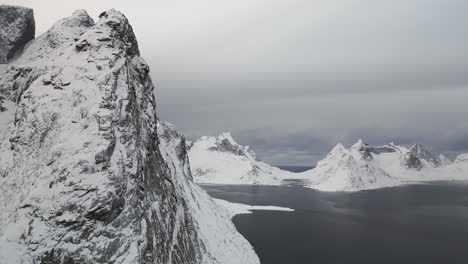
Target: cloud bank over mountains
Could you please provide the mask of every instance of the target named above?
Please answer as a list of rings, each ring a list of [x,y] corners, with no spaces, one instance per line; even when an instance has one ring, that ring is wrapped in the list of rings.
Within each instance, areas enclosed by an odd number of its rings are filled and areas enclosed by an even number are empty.
[[[65,13],[70,13],[79,7],[88,9],[93,16],[112,6],[123,11],[132,22],[140,44],[140,48],[152,70],[152,77],[156,82],[159,112],[163,119],[171,120],[185,134],[192,139],[205,135],[216,135],[223,131],[229,131],[243,144],[252,146],[262,160],[275,164],[308,165],[314,163],[339,141],[349,146],[360,137],[372,144],[382,144],[392,141],[400,144],[420,142],[452,158],[457,154],[468,151],[468,103],[468,48],[467,21],[468,2],[459,0],[395,1],[348,0],[336,2],[322,0],[316,1],[236,1],[228,3],[211,0],[176,2],[158,1],[136,4],[125,1],[81,1],[77,3],[58,3],[54,1],[11,1],[6,2],[35,8],[38,34],[42,32]]]

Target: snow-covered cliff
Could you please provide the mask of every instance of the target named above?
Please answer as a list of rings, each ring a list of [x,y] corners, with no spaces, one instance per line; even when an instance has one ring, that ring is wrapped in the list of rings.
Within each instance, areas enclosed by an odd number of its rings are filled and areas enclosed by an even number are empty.
[[[290,177],[292,173],[280,169],[269,165],[256,159],[255,153],[247,146],[241,146],[233,139],[230,133],[223,133],[218,136],[204,136],[190,144],[189,155],[193,175],[195,182],[200,183],[225,184],[249,184],[272,185],[277,185],[281,184],[282,180]]]
[[[103,12],[96,24],[84,10],[78,10],[71,17],[60,20],[48,31],[27,44],[22,55],[1,69],[0,82],[0,236],[0,263],[239,263],[259,263],[258,258],[250,245],[236,230],[229,218],[229,213],[218,205],[202,190],[192,182],[185,141],[170,125],[160,122],[156,115],[156,104],[148,66],[139,55],[138,45],[132,29],[124,15],[114,10]]]

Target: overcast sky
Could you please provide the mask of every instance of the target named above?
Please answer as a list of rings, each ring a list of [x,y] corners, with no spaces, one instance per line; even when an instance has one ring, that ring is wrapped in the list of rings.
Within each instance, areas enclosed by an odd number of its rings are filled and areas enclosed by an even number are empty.
[[[6,0],[2,3],[34,7],[38,33],[44,32],[58,19],[69,15],[76,9],[84,8],[95,18],[102,11],[113,7],[123,12],[130,20],[138,39],[142,55],[150,65],[153,81],[156,85],[160,118],[174,123],[189,139],[230,131],[240,143],[251,146],[262,160],[279,165],[313,165],[339,141],[348,146],[360,138],[369,143],[382,144],[392,141],[405,144],[421,143],[452,158],[459,153],[468,151],[468,0],[343,0],[339,1],[317,0],[250,0],[144,1],[130,0],[98,1],[92,0],[70,1],[52,1],[48,0],[12,1]]]

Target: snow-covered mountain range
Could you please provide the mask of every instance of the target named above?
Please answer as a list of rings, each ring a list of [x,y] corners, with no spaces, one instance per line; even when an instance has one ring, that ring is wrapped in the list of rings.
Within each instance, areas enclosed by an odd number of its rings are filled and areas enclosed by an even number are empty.
[[[7,54],[1,55],[10,62],[0,68],[0,264],[31,263],[245,263],[260,263],[251,245],[236,230],[230,219],[230,213],[220,206],[192,181],[185,140],[172,126],[158,120],[153,86],[149,74],[149,67],[140,56],[137,42],[131,26],[123,14],[115,10],[103,12],[96,24],[84,10],[78,10],[70,17],[60,20],[48,31],[23,46],[22,41],[14,42],[7,50],[24,50],[14,58]],[[1,26],[0,34],[30,30],[12,16],[7,16],[13,21]],[[5,9],[0,7],[0,18],[6,18]],[[30,13],[20,9],[17,13]]]
[[[189,157],[193,176],[195,182],[200,183],[227,184],[248,184],[277,185],[281,184],[282,180],[290,177],[291,173],[257,160],[254,152],[247,146],[239,145],[232,137],[230,133],[223,133],[218,136],[205,136],[189,144]]]
[[[348,149],[339,143],[323,160],[318,162],[316,169],[301,173],[298,177],[309,180],[309,187],[327,191],[353,191],[386,187],[418,182],[434,181],[439,180],[468,180],[468,171],[465,167],[468,163],[462,160],[466,154],[461,155],[457,158],[456,162],[452,163],[442,155],[436,156],[417,143],[411,147],[399,146],[392,143],[381,146],[373,146],[366,144],[360,139],[358,142]]]
[[[189,148],[189,156],[193,176],[196,183],[278,185],[292,179],[302,180],[308,187],[324,191],[355,191],[393,186],[411,183],[438,180],[463,180],[468,179],[468,170],[464,167],[468,164],[466,154],[459,156],[456,161],[452,163],[442,155],[435,155],[417,143],[411,147],[401,146],[391,143],[380,146],[371,146],[360,140],[348,149],[341,144],[337,144],[325,158],[318,162],[314,169],[299,173],[288,172],[260,161],[256,160],[254,152],[250,148],[238,144],[229,133],[222,133],[221,135],[209,137],[205,136],[192,143]]]

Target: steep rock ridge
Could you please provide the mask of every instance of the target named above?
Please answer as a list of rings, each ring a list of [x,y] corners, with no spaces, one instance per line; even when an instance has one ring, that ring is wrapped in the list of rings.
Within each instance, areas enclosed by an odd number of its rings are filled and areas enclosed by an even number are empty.
[[[13,57],[15,53],[21,50],[26,43],[34,38],[35,34],[35,23],[32,9],[23,7],[16,6],[0,5],[0,64],[5,63]]]
[[[203,243],[205,248],[210,249],[204,256],[204,263],[259,263],[259,261],[246,241],[238,233],[236,229],[230,220],[230,213],[224,207],[214,203],[211,197],[197,185],[192,183],[188,156],[186,148],[187,144],[182,136],[181,136],[170,123],[158,122],[158,133],[160,136],[160,149],[164,159],[168,161],[168,165],[173,174],[176,178],[175,185],[180,191],[186,199],[187,205],[189,212],[193,217],[195,223],[198,228],[198,235]]]
[[[425,167],[438,167],[442,165],[442,161],[439,157],[434,155],[427,150],[421,145],[419,144],[414,144],[409,150],[408,154],[406,158],[406,163],[405,165],[409,168],[411,168],[419,170]]]
[[[205,136],[191,143],[189,152],[189,156],[193,175],[195,182],[200,183],[229,184],[250,184],[277,185],[281,184],[282,180],[289,178],[293,174],[291,173],[269,165],[261,161],[257,161],[255,153],[247,146],[239,145],[232,137],[230,133],[223,133],[218,136]]]
[[[256,160],[256,156],[255,153],[251,150],[250,150],[249,146],[242,146],[236,143],[232,137],[233,136],[229,133],[221,133],[223,134],[219,135],[213,146],[208,149],[210,151],[229,152],[239,156],[244,156],[247,158]]]
[[[236,231],[226,214],[207,194],[192,183],[184,139],[169,126],[160,123],[156,116],[156,106],[148,66],[140,56],[135,36],[126,18],[118,11],[110,10],[101,14],[97,24],[81,9],[68,18],[59,21],[47,32],[28,44],[21,56],[9,65],[0,78],[0,93],[4,95],[5,110],[0,114],[0,146],[0,263],[259,263],[258,259],[250,245]]]
[[[408,170],[419,171],[424,169],[435,168],[439,167],[443,165],[442,159],[444,159],[444,163],[450,163],[443,155],[437,156],[428,151],[421,144],[416,144],[410,147],[401,146],[390,143],[382,146],[367,146],[367,149],[372,153],[373,157],[382,168],[392,173],[400,173]]]

